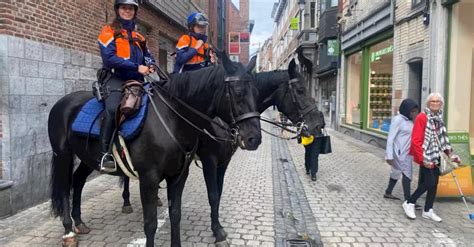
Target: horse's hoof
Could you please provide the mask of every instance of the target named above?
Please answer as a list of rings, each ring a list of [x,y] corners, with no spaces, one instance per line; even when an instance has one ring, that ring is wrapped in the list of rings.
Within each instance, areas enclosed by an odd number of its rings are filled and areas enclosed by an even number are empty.
[[[163,202],[162,201],[159,197],[157,201],[157,206],[160,207],[164,206],[163,205]]]
[[[74,227],[74,232],[77,234],[87,234],[92,230],[83,223],[80,224]]]
[[[226,241],[227,236],[227,232],[222,228],[221,228],[217,229],[217,230],[213,232],[216,239],[216,244],[222,242]]]
[[[123,206],[122,209],[122,213],[126,214],[130,214],[133,213],[133,209],[131,205],[127,206]]]
[[[228,240],[223,240],[225,241],[215,242],[215,246],[218,247],[230,247],[230,244],[226,241]]]
[[[76,237],[76,234],[72,232],[70,232],[70,233],[62,237],[63,241],[62,246],[65,247],[77,247],[78,245],[78,241]]]

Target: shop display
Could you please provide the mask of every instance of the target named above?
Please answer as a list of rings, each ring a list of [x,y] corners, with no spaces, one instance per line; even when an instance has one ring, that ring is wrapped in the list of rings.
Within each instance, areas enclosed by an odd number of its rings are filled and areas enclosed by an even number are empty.
[[[392,74],[371,74],[370,83],[369,102],[370,106],[369,113],[369,117],[372,121],[370,127],[374,129],[378,129],[387,133],[389,130],[391,116],[392,96]]]

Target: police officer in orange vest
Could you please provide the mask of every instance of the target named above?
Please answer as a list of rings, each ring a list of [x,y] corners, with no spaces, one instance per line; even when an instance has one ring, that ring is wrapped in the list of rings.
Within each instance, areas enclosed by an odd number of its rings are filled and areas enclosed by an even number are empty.
[[[117,109],[121,99],[121,92],[123,83],[128,80],[132,80],[143,81],[145,75],[153,72],[153,67],[155,60],[147,48],[145,39],[142,35],[135,31],[135,22],[139,5],[137,0],[115,0],[114,8],[116,13],[116,17],[112,23],[103,27],[102,31],[98,38],[101,56],[103,61],[103,69],[111,72],[112,76],[105,82],[108,96],[105,97],[105,118],[102,122],[100,138],[100,146],[102,154],[101,163],[101,170],[108,172],[112,171],[116,168],[114,159],[110,151],[110,145],[112,136],[115,129],[115,117]]]
[[[174,68],[173,73],[181,73],[187,71],[197,70],[201,68],[206,67],[215,62],[215,57],[207,41],[208,37],[206,34],[206,29],[209,24],[207,19],[203,13],[192,13],[187,19],[187,21],[189,32],[181,37],[178,41],[176,48],[176,62]]]

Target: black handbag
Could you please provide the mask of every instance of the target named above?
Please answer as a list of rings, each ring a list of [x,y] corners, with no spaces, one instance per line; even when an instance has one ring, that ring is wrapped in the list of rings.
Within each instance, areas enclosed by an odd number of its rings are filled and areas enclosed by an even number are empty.
[[[323,136],[317,137],[316,136],[316,141],[319,142],[319,153],[322,154],[327,154],[332,153],[331,141],[330,137],[327,133],[325,129],[323,132]]]

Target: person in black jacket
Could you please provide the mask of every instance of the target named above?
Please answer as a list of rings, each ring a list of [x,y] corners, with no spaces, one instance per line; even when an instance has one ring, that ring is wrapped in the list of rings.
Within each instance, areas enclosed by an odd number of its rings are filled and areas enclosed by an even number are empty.
[[[308,131],[308,134],[313,136],[314,138],[313,142],[310,144],[305,146],[305,164],[306,174],[311,176],[311,181],[316,181],[317,179],[317,174],[319,166],[318,162],[319,156],[319,152],[321,148],[321,143],[317,138],[323,136],[322,129],[317,129],[313,129]],[[325,123],[324,118],[324,116],[322,112],[320,112],[320,116],[322,120],[322,122]],[[325,126],[325,124],[323,124],[323,129]]]

